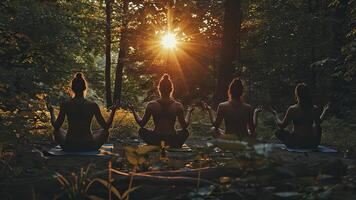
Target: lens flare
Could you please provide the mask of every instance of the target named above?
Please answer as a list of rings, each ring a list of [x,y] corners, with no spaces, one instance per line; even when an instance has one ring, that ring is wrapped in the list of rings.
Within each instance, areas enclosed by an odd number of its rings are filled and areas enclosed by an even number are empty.
[[[161,45],[165,48],[171,49],[176,48],[177,42],[175,35],[171,33],[169,33],[165,34],[162,38],[161,43]]]

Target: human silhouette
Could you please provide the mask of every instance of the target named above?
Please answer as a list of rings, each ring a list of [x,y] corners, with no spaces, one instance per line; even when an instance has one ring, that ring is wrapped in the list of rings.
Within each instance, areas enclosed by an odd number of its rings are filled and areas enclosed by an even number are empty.
[[[142,118],[138,115],[132,105],[129,106],[133,114],[136,121],[141,128],[139,131],[140,138],[144,140],[147,144],[152,145],[160,145],[162,140],[167,145],[171,147],[178,148],[182,146],[188,137],[189,133],[187,129],[189,125],[192,112],[194,109],[194,107],[189,107],[186,115],[184,118],[184,108],[182,104],[173,98],[172,94],[174,90],[174,86],[168,74],[164,74],[161,78],[158,85],[159,99],[149,102],[146,107],[145,112]],[[152,115],[154,123],[154,129],[150,130],[144,127],[150,119]],[[176,120],[177,118],[182,130],[176,130],[175,127]]]
[[[117,108],[116,104],[112,110],[109,119],[105,122],[97,103],[90,101],[85,98],[85,94],[87,89],[87,83],[82,73],[77,73],[71,82],[72,98],[66,101],[60,105],[60,109],[57,119],[55,116],[53,108],[49,103],[47,106],[51,116],[51,123],[54,128],[54,140],[62,147],[64,151],[84,151],[97,150],[108,140],[109,132],[108,130],[111,126]],[[95,117],[102,129],[92,131],[91,126],[92,118]],[[68,129],[67,131],[61,128],[64,121],[67,116],[68,124]]]
[[[254,110],[251,105],[244,102],[242,97],[243,95],[243,85],[241,79],[236,78],[232,80],[229,86],[228,93],[228,101],[220,103],[217,109],[216,117],[212,108],[208,104],[204,103],[204,107],[208,112],[210,120],[213,125],[213,137],[222,137],[226,134],[235,134],[239,139],[250,138],[256,138],[256,134],[255,129],[257,125],[257,114],[263,110],[260,106]],[[225,124],[225,130],[220,129],[223,119]]]
[[[284,120],[280,120],[276,111],[271,108],[270,110],[275,118],[276,123],[279,128],[275,133],[276,137],[289,147],[294,148],[316,148],[320,144],[322,131],[320,124],[321,124],[325,117],[325,114],[329,108],[329,104],[326,105],[322,111],[312,103],[312,98],[308,87],[306,83],[301,83],[296,86],[295,91],[295,96],[297,103],[289,107],[283,119]],[[293,131],[291,132],[284,130],[291,121],[293,125]]]

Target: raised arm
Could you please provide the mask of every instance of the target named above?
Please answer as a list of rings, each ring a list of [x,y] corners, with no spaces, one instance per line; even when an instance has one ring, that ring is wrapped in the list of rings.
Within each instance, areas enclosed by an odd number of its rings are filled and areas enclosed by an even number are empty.
[[[195,107],[193,106],[189,106],[187,110],[186,116],[185,119],[187,125],[189,126],[189,125],[191,121],[191,117],[192,113],[195,109]]]
[[[214,110],[208,105],[205,102],[204,104],[204,108],[208,111],[209,117],[210,120],[212,124],[215,128],[219,128],[222,122],[223,118],[223,109],[221,105],[218,106],[216,117],[215,116]]]
[[[188,109],[185,118],[184,115],[184,109],[183,105],[180,104],[178,108],[178,120],[182,128],[182,129],[186,129],[189,125],[191,120],[191,115],[194,109],[194,107],[188,107]]]
[[[151,106],[149,103],[147,106],[143,117],[141,118],[137,113],[132,105],[130,103],[129,108],[133,114],[135,120],[138,125],[142,128],[146,125],[150,118],[152,114],[151,110]]]
[[[258,107],[254,109],[253,116],[253,123],[254,127],[257,127],[258,123],[258,113],[259,113],[263,110],[262,107],[263,106],[258,106]]]
[[[54,110],[51,104],[50,103],[46,103],[47,108],[50,113],[51,123],[51,124],[54,128],[54,129],[58,130],[62,125],[64,121],[66,113],[64,107],[64,105],[62,105],[61,104],[60,109],[57,120],[54,113]]]
[[[213,126],[216,128],[220,128],[221,124],[223,120],[223,114],[224,110],[222,106],[220,104],[217,109],[217,112],[215,122],[214,121]]]
[[[322,123],[324,121],[326,114],[330,107],[330,103],[326,104],[323,108],[323,110],[320,116],[320,123]]]
[[[276,111],[272,109],[272,112],[275,118],[275,121],[278,127],[282,129],[283,129],[290,123],[291,119],[291,109],[292,111],[291,107],[289,107],[283,119],[284,120],[280,120]]]
[[[109,117],[107,121],[106,122],[102,115],[99,107],[96,103],[95,105],[95,117],[100,126],[104,129],[107,130],[111,127],[115,114],[115,113],[117,109],[117,105],[115,105],[112,109]]]
[[[257,124],[257,116],[256,116],[258,111],[254,110],[252,108],[249,110],[248,121],[248,128],[250,131],[251,135],[255,138],[256,138],[256,131],[255,131]]]

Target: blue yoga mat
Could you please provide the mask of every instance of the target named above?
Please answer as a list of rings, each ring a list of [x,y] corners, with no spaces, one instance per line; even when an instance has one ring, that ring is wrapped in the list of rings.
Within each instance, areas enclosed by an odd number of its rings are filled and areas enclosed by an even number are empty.
[[[65,152],[58,144],[57,146],[50,149],[47,153],[54,156],[74,155],[83,156],[104,156],[109,155],[112,153],[114,145],[112,144],[103,144],[99,150],[92,151],[78,152]]]
[[[305,153],[310,152],[314,152],[331,153],[335,153],[338,151],[332,148],[320,145],[317,148],[313,149],[294,148],[289,148],[284,144],[274,144],[274,147],[289,151],[290,152]]]

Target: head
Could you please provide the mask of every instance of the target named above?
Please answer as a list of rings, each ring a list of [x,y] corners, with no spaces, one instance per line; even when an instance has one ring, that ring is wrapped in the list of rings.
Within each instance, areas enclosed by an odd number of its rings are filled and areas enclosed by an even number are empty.
[[[85,79],[83,74],[81,73],[76,73],[74,77],[71,82],[71,89],[74,94],[71,96],[84,96],[87,88],[87,83]]]
[[[230,101],[233,100],[240,100],[243,94],[243,86],[242,82],[240,78],[234,78],[231,82],[229,86],[228,95]]]
[[[174,91],[174,87],[169,75],[168,74],[164,74],[161,78],[158,85],[158,90],[161,97],[172,97],[173,91]]]
[[[296,86],[295,91],[295,97],[299,105],[303,108],[307,108],[307,109],[312,107],[312,100],[310,92],[308,87],[307,84],[303,83],[300,83]]]

